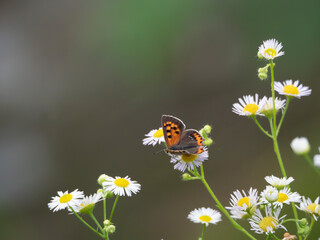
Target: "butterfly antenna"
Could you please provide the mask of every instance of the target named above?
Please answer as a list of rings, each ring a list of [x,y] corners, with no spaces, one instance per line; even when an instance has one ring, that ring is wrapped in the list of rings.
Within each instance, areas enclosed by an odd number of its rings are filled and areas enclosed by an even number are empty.
[[[161,152],[166,150],[167,149],[162,149],[158,151],[153,153],[153,155],[155,155]]]

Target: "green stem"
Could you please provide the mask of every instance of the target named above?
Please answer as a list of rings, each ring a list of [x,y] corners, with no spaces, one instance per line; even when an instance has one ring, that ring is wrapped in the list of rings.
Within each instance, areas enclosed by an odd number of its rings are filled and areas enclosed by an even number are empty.
[[[107,211],[106,210],[106,198],[103,198],[103,202],[104,214],[104,220],[106,220]]]
[[[273,142],[274,147],[274,151],[277,157],[278,161],[283,177],[286,177],[287,178],[286,172],[284,167],[283,163],[279,149],[277,138],[275,133],[274,135]],[[275,130],[274,133],[276,132]]]
[[[118,194],[114,202],[112,210],[110,216],[109,221],[111,222],[113,215],[117,202],[119,198],[119,196]]]
[[[276,121],[276,113],[275,102],[275,98],[274,81],[274,69],[273,71],[274,65],[272,59],[270,61],[271,80],[272,97],[273,105],[273,126],[274,132],[277,132]]]
[[[308,237],[312,229],[315,222],[315,220],[312,216],[312,221],[310,225],[310,229],[309,233],[305,236],[304,240],[306,240]]]
[[[269,233],[266,239],[267,240],[269,240],[271,236]]]
[[[320,169],[315,166],[312,161],[308,154],[304,154],[303,156],[310,165],[315,171],[316,173],[320,175]]]
[[[206,181],[204,177],[201,177],[200,179],[206,188],[209,193],[216,203],[218,208],[220,209],[229,220],[234,227],[238,230],[242,232],[250,238],[250,239],[255,240],[257,239],[254,237],[248,232],[240,225],[230,216],[228,212],[222,205],[218,199],[215,195],[210,187]]]
[[[285,116],[289,105],[289,103],[291,99],[291,97],[287,97],[286,105],[281,117],[277,130],[277,135],[278,137],[279,132]]]
[[[272,97],[273,101],[273,125],[270,118],[269,120],[273,138],[274,151],[277,157],[278,161],[283,177],[287,177],[286,173],[281,156],[278,144],[277,137],[278,133],[277,129],[276,118],[275,99],[274,80],[274,73],[273,69],[274,67],[273,62],[274,61],[270,60],[271,80]],[[294,203],[291,203],[295,219],[298,219],[298,214],[295,206]],[[283,119],[279,122],[282,124]],[[299,240],[301,240],[301,236],[299,236]],[[287,107],[289,103],[287,102],[286,108]],[[296,224],[298,228],[298,223],[296,223]],[[284,117],[284,114],[281,116]],[[279,126],[281,126],[280,123]]]
[[[78,215],[70,205],[69,207],[78,219],[83,223],[89,228],[101,237],[104,238],[104,237],[99,231],[95,229]]]
[[[276,237],[273,233],[270,234],[274,239],[279,240],[280,240],[280,239]]]
[[[262,127],[256,118],[256,116],[253,116],[252,118],[253,120],[262,132],[269,137],[272,138],[272,135]]]
[[[201,240],[204,240],[204,235],[206,228],[206,224],[203,224],[203,227],[201,236]]]
[[[204,177],[204,170],[203,165],[202,163],[200,167],[201,171],[201,177],[205,178]]]
[[[92,212],[89,214],[90,216],[96,224],[101,231],[102,232],[104,232],[103,228],[101,226],[97,220]]]

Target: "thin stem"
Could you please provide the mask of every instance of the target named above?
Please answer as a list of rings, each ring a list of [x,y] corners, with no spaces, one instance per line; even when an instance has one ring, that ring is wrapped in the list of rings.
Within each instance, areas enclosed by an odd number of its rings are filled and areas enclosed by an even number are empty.
[[[304,240],[306,240],[308,237],[310,233],[315,222],[315,220],[312,216],[312,220],[310,226],[310,230],[306,236],[305,236]]]
[[[201,177],[205,178],[204,177],[204,170],[203,165],[202,163],[200,167],[201,171]]]
[[[103,204],[104,214],[104,220],[106,220],[107,211],[106,210],[106,199],[104,196],[103,200]]]
[[[272,60],[270,60],[271,80],[272,97],[273,101],[273,125],[271,118],[269,118],[270,126],[272,133],[273,139],[274,151],[277,157],[278,161],[283,177],[287,177],[286,173],[281,156],[278,144],[277,137],[278,133],[277,129],[276,118],[275,99],[274,80],[274,70],[273,72],[274,65]],[[291,203],[295,219],[298,219],[298,214],[295,206],[294,203]],[[283,119],[281,120],[279,126],[281,126]],[[286,109],[288,106],[288,100],[287,102]],[[301,240],[301,236],[299,236],[299,240]],[[284,118],[284,114],[283,113],[282,118]],[[296,223],[296,224],[298,228],[298,223]]]
[[[273,138],[271,134],[269,134],[269,132],[264,129],[260,124],[254,115],[252,118],[253,120],[262,132],[266,135],[271,138]]]
[[[273,69],[274,65],[272,60],[270,60],[271,79],[272,98],[273,100],[273,132],[272,130],[273,139],[274,151],[278,159],[279,164],[283,177],[287,177],[286,173],[281,156],[279,150],[279,148],[277,140],[277,133],[276,118],[275,99],[274,80],[274,73]]]
[[[281,117],[279,124],[277,128],[277,137],[279,133],[279,132],[285,116],[291,99],[291,97],[287,97],[286,105]]]
[[[204,240],[204,235],[206,228],[206,224],[203,224],[203,227],[201,236],[201,240]]]
[[[273,233],[270,234],[274,239],[279,240],[280,240],[280,239],[276,237]]]
[[[104,238],[104,237],[99,231],[95,229],[89,224],[78,215],[71,206],[69,206],[70,208],[77,218],[89,228],[101,237]]]
[[[312,161],[308,154],[307,154],[303,155],[303,156],[310,165],[315,171],[316,173],[320,175],[320,169],[315,166]]]
[[[104,230],[103,229],[95,217],[92,212],[89,214],[90,216],[96,224],[103,234]]]
[[[269,233],[266,239],[267,240],[269,240],[271,236]]]
[[[230,216],[228,212],[222,205],[218,199],[215,195],[210,187],[206,181],[204,177],[201,177],[200,179],[206,188],[209,193],[212,197],[216,203],[218,208],[220,209],[229,220],[234,227],[238,230],[242,232],[250,238],[250,239],[255,240],[257,239],[254,237],[248,232],[240,225]]]
[[[111,222],[113,215],[117,202],[119,198],[119,196],[118,194],[114,202],[112,210],[110,215],[109,220]]]
[[[274,69],[273,71],[274,65],[272,59],[270,61],[271,80],[271,85],[272,93],[273,109],[273,128],[275,132],[277,132],[276,121],[276,115],[275,102],[275,98],[274,81]]]

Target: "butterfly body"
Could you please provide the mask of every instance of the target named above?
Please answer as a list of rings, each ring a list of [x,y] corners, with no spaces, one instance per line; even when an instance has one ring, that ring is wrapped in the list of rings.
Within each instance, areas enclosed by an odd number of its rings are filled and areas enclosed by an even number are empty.
[[[203,144],[204,139],[198,131],[193,129],[185,129],[185,124],[179,119],[175,117],[168,115],[162,115],[162,127],[167,148],[166,151],[171,154],[180,155],[191,154],[189,155],[199,154],[205,151],[206,149]]]

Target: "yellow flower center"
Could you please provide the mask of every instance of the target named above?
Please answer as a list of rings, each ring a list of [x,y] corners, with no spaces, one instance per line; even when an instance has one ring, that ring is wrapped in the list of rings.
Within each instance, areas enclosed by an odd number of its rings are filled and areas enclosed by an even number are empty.
[[[275,49],[269,48],[265,50],[264,53],[265,57],[267,57],[267,55],[273,58],[277,55],[277,53]]]
[[[156,131],[153,135],[154,138],[158,138],[163,137],[163,131],[164,130],[160,129]]]
[[[284,93],[296,95],[299,94],[299,90],[293,85],[288,85],[284,86],[284,90],[283,88]]]
[[[244,107],[243,112],[247,112],[246,111],[252,114],[255,114],[259,108],[259,107],[258,105],[253,103],[250,103],[248,104]]]
[[[209,222],[213,219],[211,217],[206,215],[203,215],[199,217],[200,220],[204,222]]]
[[[279,196],[277,201],[282,203],[288,199],[290,198],[285,194],[283,193],[279,193]]]
[[[237,205],[241,207],[245,206],[244,205],[245,203],[248,208],[250,206],[252,201],[251,198],[247,197],[246,197],[239,199]]]
[[[73,197],[72,194],[64,194],[64,195],[60,197],[59,202],[62,203],[66,203],[70,201]]]
[[[116,186],[125,188],[126,187],[129,185],[129,181],[127,179],[121,178],[119,178],[115,180],[114,183]]]
[[[308,204],[307,208],[311,213],[320,214],[320,205],[315,203],[313,203],[309,205]],[[316,212],[316,208],[318,205],[318,212]]]
[[[185,154],[181,155],[181,160],[185,162],[193,162],[197,157],[197,155],[188,154]]]
[[[277,225],[278,223],[274,218],[269,216],[270,217],[265,217],[260,221],[259,226],[264,232],[267,232],[267,228],[270,228],[271,227],[273,231],[275,228],[274,224]]]

